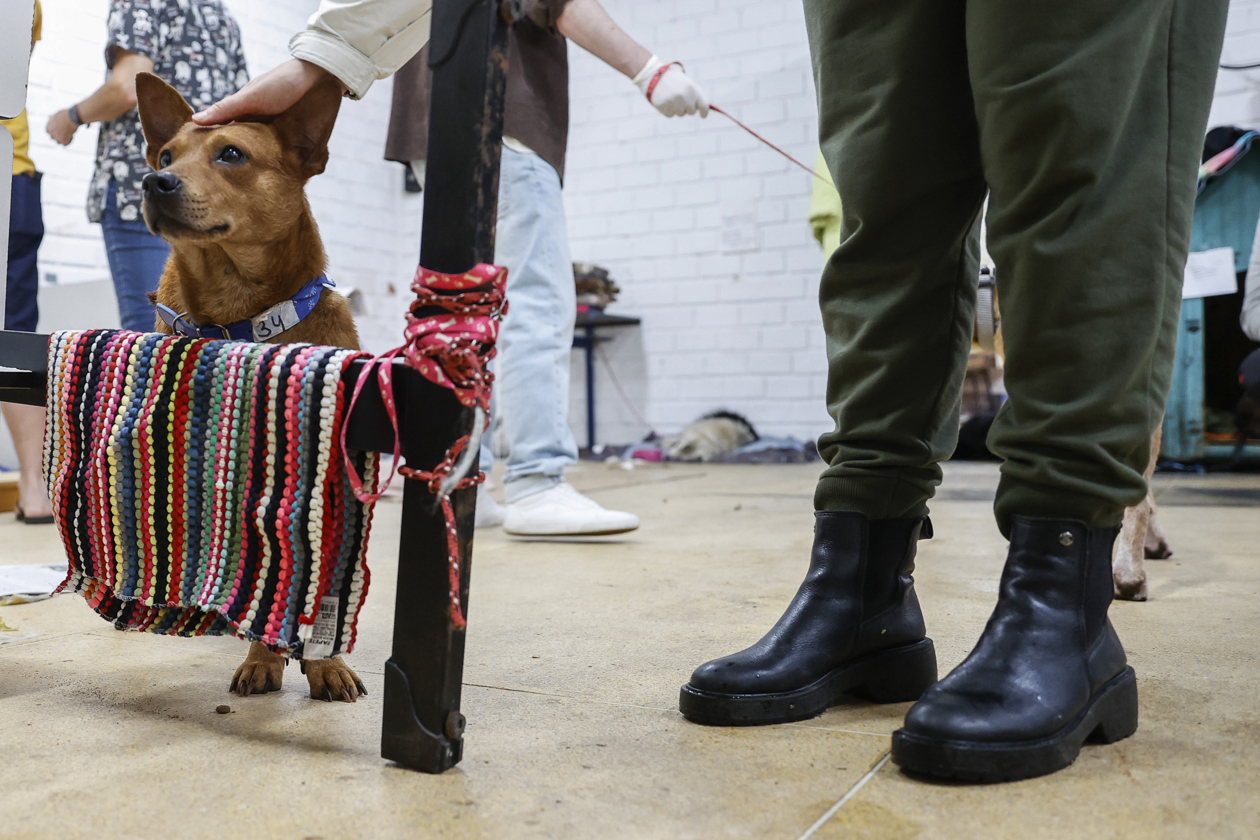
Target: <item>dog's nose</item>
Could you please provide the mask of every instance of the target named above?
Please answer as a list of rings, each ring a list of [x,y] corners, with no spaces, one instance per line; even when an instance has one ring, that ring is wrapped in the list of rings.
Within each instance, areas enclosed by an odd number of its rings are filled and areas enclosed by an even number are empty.
[[[182,190],[182,180],[171,172],[152,172],[144,177],[142,181],[143,190],[146,195],[153,197],[164,197],[174,195]]]

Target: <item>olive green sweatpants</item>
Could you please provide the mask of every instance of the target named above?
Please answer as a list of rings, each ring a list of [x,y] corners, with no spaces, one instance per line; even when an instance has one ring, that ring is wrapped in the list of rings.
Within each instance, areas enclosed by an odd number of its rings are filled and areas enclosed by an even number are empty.
[[[817,509],[860,512],[874,518],[922,516],[956,441],[961,387],[970,345],[977,282],[979,222],[986,194],[988,249],[996,264],[1009,398],[994,424],[988,444],[1004,461],[995,508],[1004,533],[1011,515],[1077,518],[1097,527],[1119,523],[1125,507],[1142,501],[1150,440],[1168,393],[1198,167],[1225,23],[1227,0],[1063,0],[1051,4],[1005,0],[804,0],[820,109],[820,143],[843,200],[842,243],[824,268],[820,296],[830,363],[827,403],[837,426],[819,440],[827,467],[815,492]]]

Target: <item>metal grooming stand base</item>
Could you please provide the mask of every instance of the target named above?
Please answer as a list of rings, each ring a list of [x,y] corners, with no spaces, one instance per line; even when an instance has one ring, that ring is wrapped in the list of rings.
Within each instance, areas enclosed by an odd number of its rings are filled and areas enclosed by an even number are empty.
[[[494,0],[434,0],[431,59],[433,66],[430,124],[439,128],[429,140],[421,262],[431,270],[456,274],[493,259],[505,78],[508,56],[508,14],[519,16],[519,4]],[[465,632],[450,623],[447,547],[443,514],[425,485],[408,480],[404,493],[392,652],[386,664],[381,756],[405,767],[436,774],[452,767],[462,759],[464,719],[460,711]],[[397,366],[394,379],[403,457],[409,463],[427,469],[441,461],[449,447],[472,428],[472,412],[457,401],[452,391],[427,381],[413,369]],[[0,330],[0,366],[17,370],[0,371],[0,401],[45,405],[48,335]],[[395,440],[373,375],[349,420],[348,444],[355,449],[392,452]],[[467,616],[475,492],[471,489],[453,493],[460,553],[462,603]],[[345,377],[348,384],[358,379],[363,363],[355,363]]]

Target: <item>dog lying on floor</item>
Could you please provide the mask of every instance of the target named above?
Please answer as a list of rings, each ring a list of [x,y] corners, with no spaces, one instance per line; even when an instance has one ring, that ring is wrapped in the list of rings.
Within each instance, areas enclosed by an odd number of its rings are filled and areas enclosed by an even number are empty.
[[[720,410],[702,416],[684,429],[679,434],[664,441],[663,448],[667,458],[674,461],[709,462],[760,438],[750,421],[738,414],[724,410]]]
[[[137,102],[152,172],[143,179],[143,215],[148,228],[171,245],[172,250],[154,299],[159,309],[157,332],[285,343],[311,343],[359,349],[359,341],[346,299],[324,287],[325,251],[303,190],[307,179],[324,171],[341,91],[334,83],[317,87],[288,111],[268,121],[201,127],[191,123],[192,110],[178,92],[153,74],[140,73],[136,81]],[[231,680],[230,690],[243,696],[280,690],[287,660],[256,641]],[[339,658],[301,662],[313,699],[353,701],[366,692],[360,678]]]

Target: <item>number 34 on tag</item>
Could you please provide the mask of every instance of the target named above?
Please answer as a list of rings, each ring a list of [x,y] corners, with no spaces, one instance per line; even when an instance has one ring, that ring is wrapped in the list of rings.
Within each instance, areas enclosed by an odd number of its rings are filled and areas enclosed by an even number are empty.
[[[287,300],[282,303],[265,311],[252,320],[252,331],[255,340],[260,342],[269,340],[290,329],[300,321],[292,300]]]

